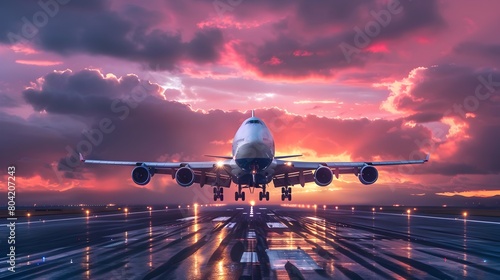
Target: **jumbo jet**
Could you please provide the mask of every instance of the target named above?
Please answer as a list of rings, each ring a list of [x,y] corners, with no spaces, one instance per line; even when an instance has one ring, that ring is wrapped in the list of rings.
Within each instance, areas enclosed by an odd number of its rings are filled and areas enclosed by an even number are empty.
[[[235,193],[235,200],[245,200],[245,193],[243,189],[248,188],[252,194],[255,188],[263,190],[259,192],[259,200],[269,200],[269,193],[266,187],[272,182],[275,188],[281,187],[281,200],[292,201],[292,186],[299,185],[304,187],[306,183],[313,182],[322,187],[328,186],[332,181],[334,176],[338,179],[340,174],[353,174],[358,177],[361,183],[367,185],[375,183],[378,178],[377,166],[413,164],[423,164],[429,160],[430,154],[423,160],[367,162],[311,162],[284,160],[300,156],[300,155],[275,156],[275,144],[271,132],[261,119],[257,118],[252,109],[252,116],[244,121],[235,134],[232,145],[232,156],[208,156],[219,159],[219,161],[189,162],[160,162],[85,160],[80,153],[80,161],[89,164],[97,164],[135,166],[131,173],[133,181],[140,186],[148,184],[153,176],[157,174],[170,174],[180,187],[189,187],[196,183],[202,187],[206,185],[213,187],[213,195],[214,201],[224,201],[224,188],[229,188],[233,182],[239,188]]]

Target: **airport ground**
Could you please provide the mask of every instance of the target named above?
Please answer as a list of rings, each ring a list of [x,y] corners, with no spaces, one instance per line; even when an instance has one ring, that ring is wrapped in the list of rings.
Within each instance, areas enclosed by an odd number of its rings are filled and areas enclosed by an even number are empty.
[[[146,206],[106,208],[47,208],[43,211],[25,210],[24,216],[19,218],[16,225],[16,272],[7,271],[7,226],[0,227],[0,241],[2,254],[0,258],[0,278],[5,279],[291,279],[447,279],[500,279],[500,218],[496,209],[470,209],[465,217],[462,209],[386,207],[316,206],[297,205],[264,207],[259,206],[207,205],[184,205],[179,208],[175,206],[153,206],[150,211]]]

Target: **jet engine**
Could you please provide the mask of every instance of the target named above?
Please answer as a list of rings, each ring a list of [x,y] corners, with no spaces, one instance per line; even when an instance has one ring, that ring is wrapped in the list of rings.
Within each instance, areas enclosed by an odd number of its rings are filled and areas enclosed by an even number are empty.
[[[367,165],[363,166],[360,171],[358,176],[361,183],[367,185],[368,185],[372,184],[376,182],[378,178],[378,173],[377,169],[373,166]]]
[[[182,167],[176,171],[175,176],[176,181],[179,185],[183,187],[187,187],[191,186],[194,182],[195,176],[193,170],[188,167]]]
[[[323,187],[328,185],[332,182],[333,178],[333,174],[330,168],[329,168],[325,166],[321,166],[315,171],[314,175],[314,179],[316,184]]]
[[[137,166],[139,167],[135,167],[132,172],[132,178],[135,183],[139,185],[145,185],[149,183],[151,178],[153,174],[150,171],[150,169],[144,166]]]

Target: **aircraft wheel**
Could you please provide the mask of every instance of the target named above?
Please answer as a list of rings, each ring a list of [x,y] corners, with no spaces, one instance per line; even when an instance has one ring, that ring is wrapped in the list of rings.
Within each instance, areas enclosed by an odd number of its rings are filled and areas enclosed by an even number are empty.
[[[289,188],[288,191],[289,194],[293,193],[292,192],[292,188]]]
[[[281,189],[281,193],[284,194],[285,194],[285,189],[283,186]]]
[[[245,201],[245,192],[243,192],[242,191],[241,196],[242,201]]]
[[[262,201],[263,197],[263,193],[261,192],[259,192],[259,201]]]
[[[269,192],[267,192],[265,193],[266,201],[269,201]]]
[[[281,200],[284,201],[285,199],[285,197],[284,192],[281,196]]]
[[[222,193],[219,197],[220,201],[223,201],[224,199],[224,197]]]
[[[220,194],[223,195],[223,188],[220,188]]]
[[[217,188],[214,187],[213,190],[214,195],[218,194],[217,193]]]
[[[239,196],[237,191],[236,193],[235,191],[235,201],[238,201]]]
[[[214,202],[215,200],[216,202],[218,197],[215,193],[213,197],[214,198]]]
[[[289,193],[288,196],[288,201],[291,201],[292,197],[291,193]]]

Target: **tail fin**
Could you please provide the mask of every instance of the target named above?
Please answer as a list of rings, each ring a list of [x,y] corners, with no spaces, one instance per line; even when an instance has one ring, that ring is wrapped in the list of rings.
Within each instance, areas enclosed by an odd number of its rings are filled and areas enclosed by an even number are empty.
[[[253,109],[251,110],[252,116],[253,117],[255,117],[255,114]]]

